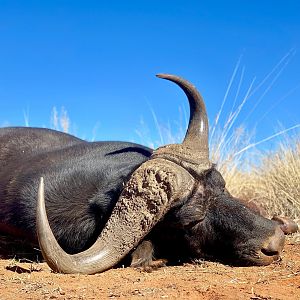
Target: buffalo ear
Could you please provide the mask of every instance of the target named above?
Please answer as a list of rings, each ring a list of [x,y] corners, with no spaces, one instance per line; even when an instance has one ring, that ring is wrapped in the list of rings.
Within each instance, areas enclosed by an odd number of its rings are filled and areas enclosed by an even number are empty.
[[[180,227],[186,228],[190,228],[201,222],[205,217],[208,208],[209,202],[208,198],[206,201],[202,190],[202,186],[201,185],[199,189],[199,186],[198,189],[190,199],[177,210],[176,215],[177,222]]]
[[[190,228],[194,226],[203,220],[205,215],[204,216],[203,212],[196,208],[191,206],[186,206],[181,209],[180,210],[178,215],[177,216],[178,219],[181,226],[182,227],[186,228]]]
[[[280,216],[273,216],[272,220],[278,223],[279,224],[281,229],[284,233],[285,234],[289,234],[297,232],[299,229],[297,223],[291,219],[286,217]]]

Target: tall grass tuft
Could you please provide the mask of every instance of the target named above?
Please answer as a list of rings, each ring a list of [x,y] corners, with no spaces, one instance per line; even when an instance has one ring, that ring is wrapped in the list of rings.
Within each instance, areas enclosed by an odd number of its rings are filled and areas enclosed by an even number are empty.
[[[51,128],[53,128],[53,129],[67,133],[69,132],[70,128],[70,119],[66,110],[64,107],[61,107],[60,114],[57,110],[56,107],[53,107],[51,114],[51,118],[50,120],[51,124]]]
[[[293,218],[300,218],[300,140],[298,135],[293,137],[287,137],[281,141],[277,149],[273,151],[266,152],[262,155],[261,164],[253,169],[252,176],[254,177],[252,190],[253,196],[264,205],[270,215],[277,214],[286,215]]]

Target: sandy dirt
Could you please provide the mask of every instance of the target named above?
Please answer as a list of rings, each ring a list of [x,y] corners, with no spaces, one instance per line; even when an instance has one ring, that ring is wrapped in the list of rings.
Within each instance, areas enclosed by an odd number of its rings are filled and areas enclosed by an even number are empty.
[[[68,275],[52,273],[48,266],[44,263],[35,264],[29,262],[25,263],[13,260],[0,260],[0,299],[127,299],[250,299],[254,300],[265,299],[300,299],[300,244],[287,244],[280,261],[264,267],[232,267],[213,262],[198,262],[181,266],[172,266],[164,267],[150,273],[138,269],[126,268],[113,269],[100,274],[92,275]]]

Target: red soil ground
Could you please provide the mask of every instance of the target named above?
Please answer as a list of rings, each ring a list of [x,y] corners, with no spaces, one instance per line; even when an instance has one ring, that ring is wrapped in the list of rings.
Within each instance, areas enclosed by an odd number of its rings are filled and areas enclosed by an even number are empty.
[[[46,264],[19,263],[12,260],[0,260],[0,300],[19,299],[176,299],[250,299],[254,300],[289,299],[293,300],[300,299],[300,244],[287,244],[281,260],[268,266],[262,267],[233,267],[211,262],[206,262],[170,267],[164,267],[150,273],[130,268],[113,269],[100,274],[92,275],[68,275],[52,273]]]

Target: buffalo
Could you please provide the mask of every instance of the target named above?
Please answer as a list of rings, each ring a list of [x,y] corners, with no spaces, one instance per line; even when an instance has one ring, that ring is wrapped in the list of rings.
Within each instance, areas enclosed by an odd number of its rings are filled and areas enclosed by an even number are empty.
[[[289,223],[283,218],[270,220],[262,216],[242,202],[230,195],[225,186],[225,181],[209,159],[208,134],[208,120],[204,102],[200,94],[192,84],[177,76],[159,73],[158,77],[174,82],[182,89],[188,98],[190,109],[190,118],[188,128],[182,144],[171,144],[153,150],[141,145],[125,142],[88,142],[67,134],[49,129],[13,127],[0,129],[0,232],[39,246],[44,258],[55,272],[91,274],[104,271],[126,260],[134,267],[156,266],[158,261],[173,263],[204,258],[213,259],[235,265],[266,265],[278,260],[284,245],[284,232],[288,232]]]

